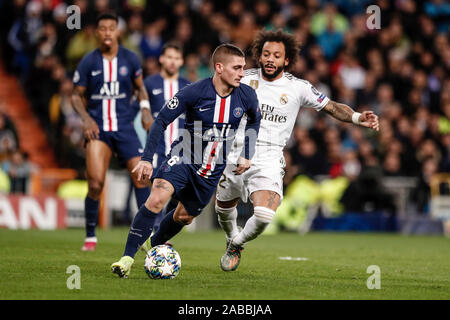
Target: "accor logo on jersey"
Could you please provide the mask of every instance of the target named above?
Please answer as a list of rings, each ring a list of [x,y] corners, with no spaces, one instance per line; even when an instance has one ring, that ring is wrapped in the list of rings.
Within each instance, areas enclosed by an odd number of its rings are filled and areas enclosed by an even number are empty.
[[[95,100],[100,99],[119,99],[126,98],[126,94],[124,93],[120,93],[120,84],[117,80],[112,82],[105,82],[101,88],[99,94],[95,94],[90,97]]]
[[[280,123],[285,123],[287,120],[287,116],[280,115],[273,112],[275,108],[275,107],[266,104],[262,104],[261,107],[261,112],[262,120],[273,121],[271,122]]]
[[[100,91],[100,93],[101,95],[114,96],[118,95],[120,90],[119,89],[119,85],[120,85],[118,81],[113,81],[115,82],[104,83]]]
[[[231,126],[230,124],[224,124],[220,131],[219,130],[215,124],[214,124],[213,128],[211,128],[205,131],[202,137],[203,142],[204,141],[213,141],[222,142],[228,140],[228,137],[230,132]]]

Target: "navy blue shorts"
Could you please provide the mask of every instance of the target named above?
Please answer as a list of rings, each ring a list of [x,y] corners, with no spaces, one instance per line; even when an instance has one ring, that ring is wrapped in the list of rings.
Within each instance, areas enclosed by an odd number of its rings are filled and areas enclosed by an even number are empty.
[[[117,157],[121,166],[125,166],[127,161],[135,157],[141,157],[143,153],[143,148],[132,123],[128,125],[124,125],[120,126],[120,130],[118,131],[107,132],[100,130],[99,140],[103,141],[108,145],[111,150]]]
[[[181,163],[173,164],[171,167],[168,163],[169,159],[167,157],[158,170],[152,176],[152,180],[158,178],[166,180],[172,184],[175,190],[174,194],[174,198],[178,200],[182,203],[189,215],[194,216],[198,216],[206,205],[208,204],[216,189],[219,179],[205,179],[196,173],[197,169],[193,165]]]
[[[152,164],[154,172],[156,173],[159,169],[163,162],[167,160],[167,156],[163,154],[157,153],[154,154],[154,155]]]

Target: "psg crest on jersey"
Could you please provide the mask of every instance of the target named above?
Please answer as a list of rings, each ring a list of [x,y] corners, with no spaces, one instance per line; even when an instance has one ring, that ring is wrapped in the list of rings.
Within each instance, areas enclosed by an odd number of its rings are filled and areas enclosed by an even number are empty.
[[[121,76],[127,76],[128,72],[128,70],[126,66],[122,66],[121,68],[120,66],[119,73]]]
[[[234,117],[238,118],[242,116],[243,112],[243,109],[240,107],[238,107],[234,109],[233,112]]]

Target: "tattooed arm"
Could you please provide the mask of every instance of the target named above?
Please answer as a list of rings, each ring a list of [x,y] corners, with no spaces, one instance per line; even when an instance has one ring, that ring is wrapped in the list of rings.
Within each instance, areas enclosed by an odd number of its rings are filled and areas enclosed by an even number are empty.
[[[346,105],[330,100],[323,110],[335,118],[341,121],[346,122],[352,122],[359,125],[364,127],[371,128],[377,131],[379,130],[379,126],[378,117],[371,111],[365,111],[361,113],[356,113],[353,109]]]
[[[148,132],[150,128],[153,123],[153,118],[150,110],[150,106],[148,101],[149,99],[147,91],[145,86],[144,83],[142,75],[138,76],[134,81],[135,92],[137,93],[138,100],[140,103],[141,112],[142,120],[142,125],[144,129]],[[142,103],[146,103],[146,106],[143,106]]]

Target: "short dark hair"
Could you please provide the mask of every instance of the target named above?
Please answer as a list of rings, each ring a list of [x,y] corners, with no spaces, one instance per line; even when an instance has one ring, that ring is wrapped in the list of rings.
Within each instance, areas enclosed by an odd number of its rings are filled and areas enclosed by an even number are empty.
[[[100,21],[103,20],[112,20],[116,21],[117,24],[119,21],[117,14],[113,12],[105,12],[100,14],[99,14],[96,19],[96,27],[98,27]]]
[[[257,63],[262,53],[262,48],[266,42],[279,42],[284,44],[285,50],[285,57],[289,60],[289,64],[286,69],[296,64],[300,50],[300,43],[296,40],[294,36],[288,33],[284,32],[280,29],[276,30],[278,31],[263,30],[259,32],[252,45],[252,50],[251,48],[253,58]]]
[[[183,50],[181,45],[180,45],[176,42],[168,42],[162,47],[161,54],[162,55],[163,55],[167,49],[173,49],[179,52],[183,55]]]
[[[214,66],[217,62],[223,62],[224,57],[227,55],[233,55],[246,58],[245,57],[245,55],[243,51],[238,47],[234,45],[230,44],[226,43],[228,44],[222,44],[217,47],[214,51],[212,55],[212,61]]]

